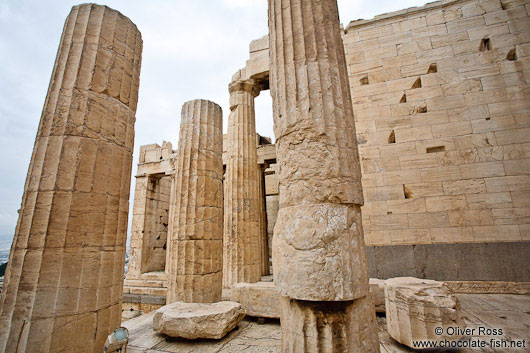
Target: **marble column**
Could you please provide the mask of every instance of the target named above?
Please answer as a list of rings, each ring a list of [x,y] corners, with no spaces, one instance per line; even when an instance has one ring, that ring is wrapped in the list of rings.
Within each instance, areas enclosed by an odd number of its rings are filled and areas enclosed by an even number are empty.
[[[259,93],[259,89],[252,78],[246,81],[236,80],[229,85],[231,111],[228,120],[227,144],[226,148],[227,154],[224,193],[224,239],[223,286],[229,288],[232,284],[240,282],[254,283],[260,280],[262,271],[260,236],[260,229],[259,180],[257,172],[257,160],[254,99]]]
[[[211,303],[220,301],[222,288],[223,212],[222,178],[223,174],[222,151],[222,109],[216,104],[206,100],[192,100],[183,105],[176,165],[174,200],[172,207],[172,215],[169,252],[172,259],[169,263],[167,298],[167,304],[178,301],[193,303]]]
[[[360,207],[363,203],[360,168],[356,139],[353,112],[336,0],[269,0],[269,19],[271,74],[270,78],[273,106],[280,189],[280,207],[273,240],[273,262],[275,282],[282,297],[282,330],[283,352],[378,352],[379,348],[373,308],[370,304],[367,266]]]
[[[266,276],[270,275],[270,262],[269,249],[267,229],[267,217],[266,213],[265,192],[265,187],[264,172],[262,168],[262,165],[258,165],[257,169],[258,177],[258,189],[259,201],[258,199],[260,210],[260,236],[261,258],[261,264],[262,268],[261,273],[262,276]]]
[[[101,352],[107,336],[120,325],[125,250],[135,122],[142,47],[141,34],[133,23],[120,13],[105,6],[85,4],[73,7],[65,23],[33,150],[0,303],[0,352]]]

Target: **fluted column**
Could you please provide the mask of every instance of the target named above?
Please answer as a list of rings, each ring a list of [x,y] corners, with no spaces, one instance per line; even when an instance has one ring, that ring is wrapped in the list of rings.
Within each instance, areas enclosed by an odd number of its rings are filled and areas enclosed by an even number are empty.
[[[223,212],[222,178],[223,174],[222,151],[222,109],[216,104],[206,100],[192,100],[183,105],[176,165],[173,218],[171,222],[169,255],[173,259],[169,262],[167,304],[178,301],[201,303],[210,303],[220,301],[222,288]]]
[[[373,318],[373,309],[367,304],[369,291],[365,247],[362,230],[360,207],[363,202],[360,170],[352,106],[336,0],[269,0],[269,20],[271,71],[271,94],[273,99],[277,157],[280,168],[280,206],[273,243],[273,265],[276,285],[282,297],[282,336],[283,352],[378,352],[377,333]],[[287,344],[302,340],[311,344]],[[359,330],[366,325],[367,329]]]
[[[270,268],[269,251],[267,229],[266,202],[265,204],[265,183],[262,165],[258,165],[257,169],[258,177],[258,191],[259,199],[258,199],[260,210],[260,236],[261,258],[261,264],[262,268],[261,273],[262,276],[266,276],[270,275]]]
[[[254,98],[260,93],[253,79],[243,81],[234,81],[229,85],[230,97],[230,114],[228,118],[227,145],[227,154],[224,197],[224,239],[223,286],[228,287],[235,283],[242,282],[252,283],[260,280],[262,268],[261,260],[260,229],[259,181],[257,173],[257,161]]]
[[[128,18],[108,7],[91,4],[75,5],[66,20],[31,159],[1,299],[0,320],[0,352],[101,352],[107,335],[120,324],[124,261],[136,107],[137,103],[142,43],[140,32]]]

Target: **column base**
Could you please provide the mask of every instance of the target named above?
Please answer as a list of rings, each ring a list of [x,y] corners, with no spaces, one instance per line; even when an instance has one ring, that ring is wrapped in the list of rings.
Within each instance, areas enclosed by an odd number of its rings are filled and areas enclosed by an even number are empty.
[[[319,353],[323,352],[344,353],[349,352],[376,353],[380,352],[375,314],[370,297],[366,296],[352,301],[332,302],[323,302],[303,301],[282,297],[281,304],[282,353]]]

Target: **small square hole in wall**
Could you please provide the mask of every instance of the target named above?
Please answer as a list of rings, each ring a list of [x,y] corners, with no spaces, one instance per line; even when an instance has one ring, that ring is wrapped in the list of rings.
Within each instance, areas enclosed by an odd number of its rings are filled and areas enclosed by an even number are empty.
[[[407,101],[407,97],[405,92],[401,98],[399,103],[406,103]]]
[[[388,143],[391,144],[396,143],[395,135],[395,131],[393,129],[390,134],[388,139]]]
[[[500,1],[500,6],[502,10],[506,10],[507,8],[504,2],[502,1]]]
[[[365,76],[361,78],[360,81],[361,86],[363,85],[367,85],[369,84],[369,80],[368,76]]]
[[[418,78],[414,83],[411,88],[411,89],[415,89],[423,87],[422,86],[421,78]]]
[[[507,53],[506,60],[513,61],[517,60],[517,57],[516,48],[513,48]]]
[[[432,63],[431,65],[430,63],[429,70],[428,68],[427,74],[436,73],[437,73],[437,65],[436,63]]]
[[[481,51],[487,51],[491,50],[491,42],[490,38],[486,38],[488,37],[482,39],[479,49]]]
[[[421,114],[423,113],[427,113],[428,109],[427,111],[427,106],[428,105],[424,104],[415,108],[416,112],[417,113]]]
[[[441,152],[445,151],[445,146],[435,146],[431,147],[427,147],[426,149],[426,153],[432,153]]]
[[[410,199],[414,197],[414,195],[410,189],[405,185],[403,185],[403,190],[405,199]]]

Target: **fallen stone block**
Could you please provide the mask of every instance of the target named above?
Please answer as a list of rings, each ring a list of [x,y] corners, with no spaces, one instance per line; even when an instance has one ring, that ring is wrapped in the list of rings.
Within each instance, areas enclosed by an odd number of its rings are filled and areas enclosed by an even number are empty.
[[[233,329],[245,316],[245,311],[239,303],[225,301],[214,303],[192,303],[176,302],[165,306],[159,309],[155,314],[153,320],[153,331],[173,337],[180,337],[188,339],[208,338],[209,339],[220,339]]]
[[[447,327],[453,327],[466,328],[460,314],[460,309],[457,299],[443,282],[407,277],[400,277],[385,280],[385,297],[387,328],[389,335],[402,344],[414,348],[413,342],[422,340],[441,341],[446,340],[453,341],[462,338],[457,335],[447,335]]]
[[[254,283],[237,283],[232,286],[232,300],[239,302],[245,310],[247,315],[256,317],[275,318],[280,318],[280,297],[273,282],[258,282]]]

